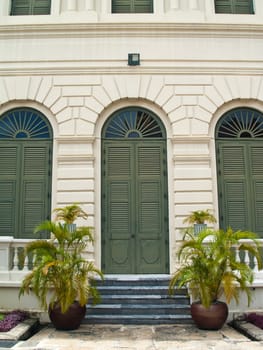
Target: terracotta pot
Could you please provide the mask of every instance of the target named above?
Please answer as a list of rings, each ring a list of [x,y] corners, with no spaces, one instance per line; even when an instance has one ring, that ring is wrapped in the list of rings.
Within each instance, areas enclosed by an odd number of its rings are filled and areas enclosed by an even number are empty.
[[[62,313],[59,304],[54,304],[53,308],[49,307],[49,316],[51,321],[56,329],[61,330],[73,330],[79,328],[80,324],[84,317],[86,312],[86,306],[80,306],[80,305],[76,300],[69,308],[65,313]]]
[[[198,302],[193,303],[191,306],[191,314],[194,321],[198,328],[208,330],[217,330],[221,328],[223,328],[222,327],[226,321],[228,316],[228,308],[227,304],[223,302],[218,301],[211,304],[210,308],[205,308],[203,305]]]

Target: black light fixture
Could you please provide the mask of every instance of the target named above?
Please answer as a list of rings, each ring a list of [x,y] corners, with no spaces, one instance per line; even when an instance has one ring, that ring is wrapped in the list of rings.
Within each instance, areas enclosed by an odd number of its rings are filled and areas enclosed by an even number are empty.
[[[140,65],[140,54],[138,53],[129,53],[128,56],[128,65],[132,66],[139,65]]]

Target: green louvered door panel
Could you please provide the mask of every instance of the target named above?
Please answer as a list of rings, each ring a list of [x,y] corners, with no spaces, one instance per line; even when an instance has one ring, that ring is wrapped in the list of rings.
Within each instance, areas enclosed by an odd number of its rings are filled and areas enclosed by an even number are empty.
[[[219,208],[220,214],[220,227],[225,229],[230,226],[234,229],[249,230],[255,231],[263,237],[263,151],[263,147],[256,141],[251,142],[247,141],[241,143],[236,142],[218,142],[218,151],[217,155],[218,169]]]
[[[135,177],[136,183],[136,207],[137,211],[136,216],[138,223],[136,233],[136,251],[137,265],[139,269],[138,273],[168,273],[168,263],[167,259],[168,255],[168,237],[167,194],[166,171],[166,160],[164,144],[145,143],[137,145],[136,150],[136,160],[137,172]]]
[[[22,211],[21,220],[21,227],[23,238],[32,237],[32,233],[36,225],[48,218],[50,211],[49,199],[50,171],[50,151],[48,142],[45,144],[41,143],[41,145],[31,141],[23,146],[23,163],[21,164],[22,168],[21,187],[22,194],[21,199],[21,207]]]
[[[134,242],[132,238],[133,233],[131,224],[132,222],[132,197],[134,193],[132,186],[132,148],[128,145],[122,146],[117,143],[113,145],[109,144],[105,145],[104,168],[103,197],[103,225],[102,229],[103,237],[103,261],[104,271],[108,273],[128,273],[130,269],[134,269],[134,262],[132,258],[132,251],[134,251]]]
[[[16,220],[18,213],[16,203],[16,199],[19,195],[19,190],[17,180],[19,176],[17,169],[19,169],[19,148],[10,144],[6,143],[4,146],[0,144],[0,208],[0,236],[13,236],[14,232],[17,232],[18,227],[17,226],[18,222]]]
[[[162,142],[110,142],[104,142],[103,183],[102,214],[102,265],[105,273],[121,274],[140,273],[168,273],[168,234],[167,201],[166,162],[165,148]]]
[[[38,223],[48,218],[50,214],[50,190],[51,168],[51,146],[50,142],[37,142],[33,141],[25,142],[16,142],[12,141],[12,146],[7,144],[0,144],[0,162],[6,166],[0,168],[0,235],[12,235],[17,238],[36,238],[37,236],[33,234],[33,230]]]
[[[11,15],[45,15],[50,14],[51,0],[12,0],[11,13]]]
[[[253,8],[253,0],[215,0],[215,12],[217,13],[242,14],[252,14],[254,13]]]
[[[112,0],[112,13],[152,13],[153,11],[153,0]]]
[[[263,238],[263,146],[258,142],[254,142],[249,145],[248,154],[248,160],[250,164],[249,168],[250,170],[251,188],[251,214],[254,219],[253,222],[253,231],[257,232]]]

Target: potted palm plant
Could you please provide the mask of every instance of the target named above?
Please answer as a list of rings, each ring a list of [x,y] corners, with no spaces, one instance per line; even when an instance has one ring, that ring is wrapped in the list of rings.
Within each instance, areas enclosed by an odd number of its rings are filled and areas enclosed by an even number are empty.
[[[68,227],[68,229],[72,231],[76,229],[76,222],[75,224],[76,219],[80,218],[87,219],[88,215],[77,203],[73,203],[73,204],[67,206],[55,208],[53,211],[56,215],[55,221],[63,221]]]
[[[45,221],[36,227],[35,232],[39,232],[44,230],[52,233],[52,238],[49,240],[36,240],[29,243],[26,247],[26,254],[33,253],[33,270],[26,275],[22,282],[19,295],[34,293],[39,300],[42,307],[49,312],[50,319],[56,328],[66,330],[78,328],[86,312],[86,305],[90,296],[95,304],[99,299],[99,294],[95,286],[90,283],[91,279],[97,276],[103,278],[101,271],[95,267],[93,263],[83,259],[82,254],[89,243],[94,241],[89,227],[78,227],[72,231],[68,229],[64,222]]]
[[[193,211],[187,216],[183,222],[194,226],[194,233],[197,234],[206,229],[207,227],[207,223],[216,223],[217,221],[215,217],[208,208],[205,210],[201,210]]]
[[[250,255],[256,258],[259,269],[262,269],[262,264],[259,247],[256,240],[257,236],[255,233],[246,231],[234,231],[230,228],[226,230],[207,230],[203,231],[197,236],[190,232],[186,232],[183,242],[179,250],[178,255],[180,266],[172,276],[169,287],[169,293],[172,294],[175,287],[186,287],[190,290],[193,301],[191,305],[191,311],[192,317],[197,326],[202,329],[220,329],[226,321],[228,314],[228,305],[233,298],[238,302],[240,291],[244,291],[247,295],[249,304],[250,300],[250,286],[253,280],[253,272],[249,265],[239,260],[233,250],[233,246],[241,252],[249,252]],[[218,301],[223,295],[226,302]],[[241,241],[248,238],[253,244],[246,241]]]

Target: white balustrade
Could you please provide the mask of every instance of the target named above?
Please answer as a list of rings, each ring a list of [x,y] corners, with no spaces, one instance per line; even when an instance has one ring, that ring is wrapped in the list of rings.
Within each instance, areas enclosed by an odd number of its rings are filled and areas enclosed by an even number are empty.
[[[13,280],[12,276],[24,275],[28,272],[32,265],[32,260],[30,265],[29,256],[23,256],[25,249],[26,244],[32,241],[31,239],[16,239],[9,236],[0,237],[0,280]],[[258,279],[263,280],[263,270],[259,271],[257,262],[255,258],[250,256],[249,253],[239,253],[238,245],[232,248],[235,250],[234,253],[238,261],[243,261],[251,265],[255,274],[255,281]],[[256,240],[261,247],[263,253],[263,239]],[[252,240],[241,240],[241,243],[245,243],[254,244]],[[88,249],[87,254],[90,253],[91,249]],[[91,258],[87,256],[87,259]]]
[[[254,273],[254,281],[259,280],[263,281],[263,270],[259,270],[257,261],[256,257],[250,255],[248,251],[243,251],[243,252],[239,250],[240,245],[244,244],[248,244],[255,245],[255,244],[252,240],[246,239],[241,239],[239,245],[233,246],[233,252],[238,262],[244,262],[248,265],[250,265]],[[263,239],[258,239],[257,242],[260,247],[261,247],[262,251],[262,258],[263,256]],[[209,240],[206,241],[209,242]]]

